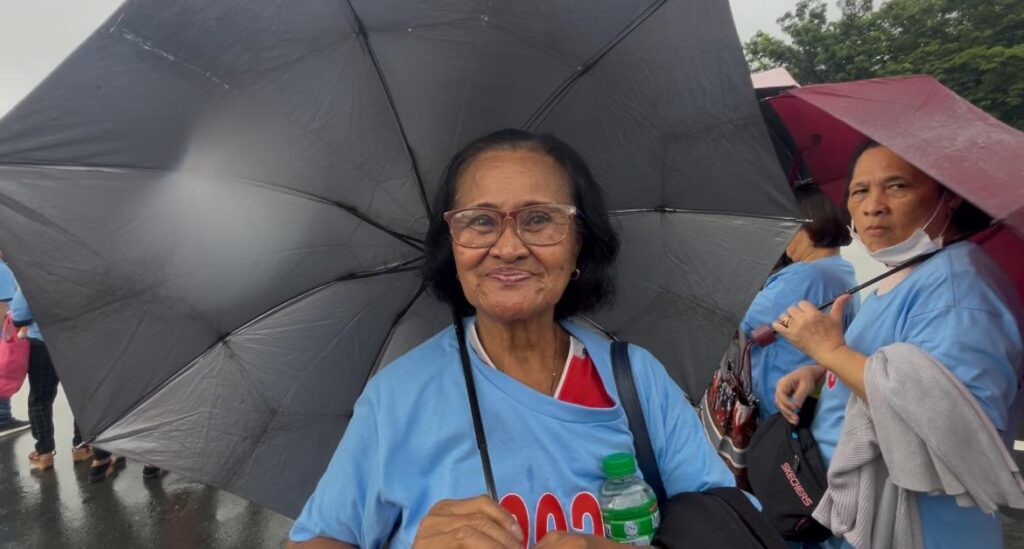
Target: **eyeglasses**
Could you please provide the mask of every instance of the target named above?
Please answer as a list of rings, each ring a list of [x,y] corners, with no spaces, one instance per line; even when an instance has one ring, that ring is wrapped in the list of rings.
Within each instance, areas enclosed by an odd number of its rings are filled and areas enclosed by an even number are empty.
[[[511,218],[515,224],[516,235],[527,245],[544,246],[557,244],[568,236],[577,208],[573,206],[552,204],[530,206],[507,212],[490,208],[475,207],[449,211],[442,216],[449,226],[452,237],[457,244],[471,248],[484,248],[492,246],[499,240],[505,219]]]

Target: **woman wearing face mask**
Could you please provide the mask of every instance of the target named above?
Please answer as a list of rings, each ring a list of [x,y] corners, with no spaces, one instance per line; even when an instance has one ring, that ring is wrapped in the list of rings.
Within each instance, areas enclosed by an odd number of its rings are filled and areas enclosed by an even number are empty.
[[[847,228],[848,218],[844,211],[823,194],[816,185],[801,185],[793,190],[802,218],[811,220],[799,230],[786,247],[785,254],[789,264],[771,275],[753,301],[741,323],[741,329],[749,339],[754,330],[773,321],[791,305],[801,300],[820,303],[830,300],[856,284],[853,266],[839,255],[839,248],[852,242]],[[758,400],[759,419],[764,420],[779,411],[774,402],[775,386],[783,376],[812,361],[805,354],[784,340],[771,345],[754,347],[751,352],[751,377],[754,395]],[[847,307],[843,325],[848,325],[855,313],[855,307]]]
[[[829,493],[836,489],[842,462],[865,431],[853,431],[853,411],[866,414],[878,429],[868,434],[876,437],[883,478],[910,496],[888,515],[898,520],[889,533],[899,540],[893,546],[955,547],[1002,547],[1001,518],[974,505],[960,506],[952,495],[956,489],[907,486],[906,475],[915,476],[925,465],[900,461],[917,431],[909,429],[903,442],[886,446],[887,409],[901,408],[901,417],[925,417],[923,446],[940,460],[937,471],[980,471],[983,478],[991,468],[982,459],[991,453],[1005,452],[997,436],[1015,432],[1010,409],[1016,395],[1024,346],[1021,340],[1020,307],[1014,291],[996,265],[974,244],[965,240],[943,248],[943,244],[986,226],[985,215],[886,147],[870,142],[854,158],[847,203],[854,236],[876,259],[891,267],[926,253],[942,250],[923,262],[886,279],[864,302],[844,336],[841,317],[850,297],[841,298],[827,315],[806,301],[790,308],[772,326],[816,363],[785,376],[776,387],[776,404],[791,423],[804,399],[820,383],[824,384],[811,430],[829,467]],[[878,546],[880,505],[866,511],[874,517],[859,516],[857,524],[836,525],[835,508],[830,505],[833,530],[855,546]],[[916,383],[902,382],[890,396],[882,372],[896,380],[922,365],[934,367]],[[964,398],[934,398],[932,381],[948,379],[950,386],[963,387]],[[949,431],[960,425],[976,409],[979,427],[958,433]],[[1011,495],[1021,492],[1014,481],[1002,482]],[[895,350],[911,360],[893,361]],[[824,503],[814,515],[822,521]],[[910,524],[914,527],[901,532],[898,524]],[[977,437],[985,443],[976,445],[970,437]],[[900,515],[913,507],[913,515]]]

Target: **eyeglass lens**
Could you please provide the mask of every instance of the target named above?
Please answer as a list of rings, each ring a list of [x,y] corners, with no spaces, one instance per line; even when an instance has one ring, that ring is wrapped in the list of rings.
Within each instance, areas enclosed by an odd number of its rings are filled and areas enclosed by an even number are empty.
[[[571,215],[565,209],[549,206],[537,206],[519,210],[515,217],[517,234],[524,243],[536,245],[550,245],[561,241],[568,235]],[[493,245],[500,238],[504,216],[497,211],[482,209],[461,210],[452,217],[450,223],[453,238],[461,245],[469,247],[484,247]]]

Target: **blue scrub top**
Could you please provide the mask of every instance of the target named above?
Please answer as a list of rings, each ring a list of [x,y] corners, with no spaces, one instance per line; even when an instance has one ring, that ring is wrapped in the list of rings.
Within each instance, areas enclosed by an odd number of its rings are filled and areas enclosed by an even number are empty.
[[[882,296],[872,292],[866,299],[846,334],[847,345],[868,357],[882,347],[898,342],[914,344],[927,352],[951,371],[970,391],[999,431],[1014,430],[1009,412],[1018,391],[1024,349],[1019,322],[1021,308],[1015,291],[1003,273],[979,247],[968,241],[950,246],[915,269],[907,278]],[[1002,547],[1001,518],[989,516],[976,507],[960,508],[953,497],[918,494],[918,501],[926,547]],[[841,433],[846,404],[851,392],[832,375],[828,373],[811,429],[826,462],[830,463]],[[907,388],[907,398],[913,398],[913,388]],[[926,403],[938,407],[942,403]]]
[[[754,329],[774,321],[791,306],[804,299],[817,304],[829,301],[856,284],[853,266],[848,261],[837,255],[810,262],[796,262],[771,275],[752,303],[741,323],[741,329],[749,338]],[[759,403],[759,416],[762,421],[778,411],[774,399],[776,383],[785,375],[801,366],[813,363],[809,358],[783,338],[779,338],[775,343],[766,347],[753,347],[751,354],[753,392]],[[856,313],[860,298],[855,296],[843,313],[847,327]]]

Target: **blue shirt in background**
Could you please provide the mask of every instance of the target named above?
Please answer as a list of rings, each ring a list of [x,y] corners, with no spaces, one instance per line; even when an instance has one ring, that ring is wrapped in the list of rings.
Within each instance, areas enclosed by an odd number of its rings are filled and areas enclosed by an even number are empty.
[[[18,289],[17,283],[12,271],[10,269],[1,259],[0,261],[0,302],[10,303]]]
[[[19,327],[28,325],[28,338],[42,341],[42,335],[25,298],[11,270],[4,262],[0,260],[0,302],[7,302],[14,324]]]
[[[1018,319],[1021,311],[1015,291],[998,267],[974,243],[962,242],[951,246],[918,267],[904,280],[884,295],[870,294],[846,333],[847,345],[868,357],[882,347],[898,342],[914,344],[927,352],[952,372],[970,391],[999,431],[1014,429],[1008,413],[1016,395],[1024,351]],[[977,507],[960,508],[953,497],[917,494],[926,547],[1002,547],[1002,525],[1000,517],[987,515]],[[831,460],[840,437],[846,404],[851,392],[831,374],[827,375],[812,427],[812,432],[827,463]],[[914,399],[913,387],[907,387],[907,399]],[[921,404],[938,408],[943,404],[930,402]]]
[[[14,324],[19,327],[28,325],[28,337],[35,340],[42,341],[43,337],[26,300],[19,286],[10,303],[10,308]]]
[[[749,338],[754,329],[777,320],[789,307],[804,299],[816,304],[825,303],[850,288],[856,286],[856,280],[852,264],[838,255],[813,261],[794,263],[771,275],[752,303],[741,323],[741,329]],[[774,398],[776,384],[782,377],[801,366],[813,363],[808,357],[781,337],[774,343],[765,347],[754,346],[751,352],[751,377],[754,395],[759,401],[759,416],[762,421],[778,411]],[[859,298],[855,295],[844,311],[844,318],[847,327],[856,314]]]
[[[409,547],[427,510],[441,499],[460,499],[478,496],[486,491],[453,327],[448,328],[396,361],[372,378],[355,406],[354,415],[328,467],[289,535],[296,542],[323,535],[368,549],[380,547],[394,531],[390,547]],[[589,408],[553,399],[488,366],[470,349],[471,360],[499,498],[507,509],[518,509],[529,526],[528,544],[536,542],[538,524],[565,525],[569,531],[593,533],[601,518],[595,497],[603,480],[602,459],[613,452],[633,452],[632,438],[622,407]],[[680,389],[657,360],[641,347],[630,346],[630,358],[656,459],[669,495],[719,486],[734,486],[734,478],[706,440],[699,419]],[[607,339],[573,323],[562,324],[585,345],[609,393],[617,402]]]

